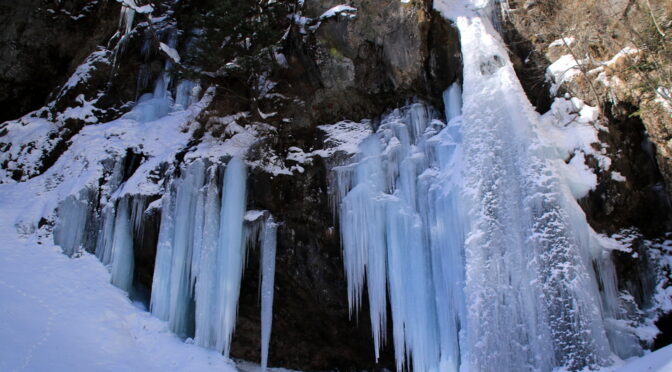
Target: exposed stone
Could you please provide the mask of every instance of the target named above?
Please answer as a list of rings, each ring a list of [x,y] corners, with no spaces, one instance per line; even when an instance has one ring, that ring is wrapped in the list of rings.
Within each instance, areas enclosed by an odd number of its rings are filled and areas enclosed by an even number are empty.
[[[112,34],[117,24],[118,4],[112,1],[69,0],[61,1],[24,0],[0,4],[0,122],[10,119],[14,119],[45,104],[53,90],[65,82],[67,78],[95,47],[104,43]]]

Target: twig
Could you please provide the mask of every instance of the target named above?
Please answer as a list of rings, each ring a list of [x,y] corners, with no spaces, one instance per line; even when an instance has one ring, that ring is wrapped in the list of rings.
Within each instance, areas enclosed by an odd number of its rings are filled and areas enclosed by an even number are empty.
[[[661,36],[663,37],[667,36],[665,34],[660,27],[656,19],[651,6],[649,0],[646,0],[646,3],[649,10],[649,13],[656,29]]]
[[[566,38],[562,37],[561,39],[565,47],[567,48],[577,64],[589,85],[593,94],[594,94],[596,102],[595,102],[597,107],[600,112],[602,111],[600,98],[598,93],[592,82],[591,78],[589,77],[585,67],[579,60],[568,42],[567,44]]]

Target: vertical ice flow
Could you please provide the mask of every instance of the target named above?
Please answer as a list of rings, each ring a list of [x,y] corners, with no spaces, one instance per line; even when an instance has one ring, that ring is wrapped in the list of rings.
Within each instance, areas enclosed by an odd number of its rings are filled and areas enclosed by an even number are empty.
[[[480,38],[488,32],[478,26],[479,18],[461,24],[464,61],[464,94],[456,83],[443,92],[447,125],[437,119],[437,114],[423,104],[413,104],[384,116],[377,132],[362,142],[353,163],[335,168],[337,195],[342,195],[339,210],[344,261],[351,311],[357,311],[366,284],[376,357],[385,339],[386,295],[389,295],[397,370],[408,368],[423,371],[550,371],[559,366],[575,369],[607,365],[612,352],[626,358],[641,351],[631,330],[616,326],[628,317],[619,298],[609,254],[601,254],[585,217],[555,167],[561,161],[537,136],[538,119],[517,82],[501,46]]]
[[[111,271],[111,280],[114,285],[128,292],[132,289],[132,283],[134,266],[133,245],[133,235],[129,205],[129,201],[126,197],[119,201],[115,222],[113,237]]]
[[[222,351],[227,358],[229,356],[231,339],[235,326],[239,293],[245,254],[243,223],[246,207],[246,170],[243,161],[238,158],[232,158],[227,165],[224,180],[218,252],[216,260],[216,283],[215,324],[219,325],[216,343],[216,349]]]
[[[447,118],[451,119],[449,127],[437,119],[438,115],[425,105],[417,103],[393,112],[383,119],[377,133],[362,141],[356,163],[336,169],[338,192],[345,195],[340,204],[341,233],[350,307],[353,312],[360,306],[363,287],[366,281],[376,358],[385,340],[388,290],[393,323],[393,341],[398,370],[408,367],[422,371],[455,370],[459,367],[458,334],[463,313],[463,269],[461,231],[458,201],[459,168],[460,86],[454,83],[444,94]]]
[[[58,245],[62,247],[64,253],[69,256],[75,255],[87,249],[89,244],[95,244],[95,234],[94,230],[95,222],[95,206],[94,202],[97,198],[97,193],[89,189],[84,189],[76,195],[72,195],[68,197],[58,205],[57,212],[58,217],[54,229],[54,242]]]
[[[262,327],[261,336],[261,364],[262,370],[266,370],[268,363],[268,355],[272,324],[273,299],[274,295],[275,261],[276,256],[277,230],[277,225],[271,215],[266,220],[262,229],[260,238],[261,254],[261,273],[262,277],[261,288],[261,323]]]
[[[235,328],[239,293],[245,254],[243,223],[246,204],[246,169],[242,160],[234,158],[227,163],[223,177],[223,186],[219,187],[220,174],[219,167],[200,160],[194,162],[185,168],[181,178],[175,180],[164,200],[151,299],[151,311],[159,317],[168,321],[171,329],[183,337],[193,336],[198,345],[213,348],[228,356],[232,334]]]

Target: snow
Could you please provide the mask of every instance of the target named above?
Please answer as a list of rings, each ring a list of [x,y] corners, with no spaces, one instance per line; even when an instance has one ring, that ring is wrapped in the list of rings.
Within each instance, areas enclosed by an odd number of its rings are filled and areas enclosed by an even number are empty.
[[[110,284],[110,275],[104,266],[92,255],[84,252],[79,258],[72,259],[62,254],[60,247],[54,245],[45,230],[31,230],[38,233],[26,235],[22,224],[16,224],[24,219],[27,200],[39,201],[50,196],[41,194],[34,180],[27,183],[0,185],[0,239],[3,243],[0,247],[0,297],[4,306],[0,316],[0,333],[6,341],[0,351],[0,371],[108,371],[113,372],[157,371],[236,371],[232,362],[215,352],[186,344],[167,329],[167,325],[132,303],[125,293]]]
[[[99,47],[100,48],[90,54],[81,66],[80,64],[61,89],[58,96],[62,96],[73,88],[91,77],[91,72],[96,69],[95,65],[98,63],[103,63],[110,64],[110,59],[109,61],[110,54],[109,50]]]
[[[324,20],[338,16],[342,16],[350,18],[356,18],[357,9],[353,7],[343,4],[332,7],[323,13],[319,18],[320,20]]]
[[[670,115],[672,118],[672,89],[663,87],[658,87],[656,90],[656,96],[654,101],[663,107]]]
[[[258,220],[259,219],[264,216],[264,211],[258,210],[248,210],[245,215],[244,219],[248,222],[253,222]]]
[[[595,372],[667,372],[672,371],[672,345],[668,345],[668,346],[646,354],[640,358],[632,358],[625,361],[617,362],[615,366],[602,368],[594,371]],[[553,372],[569,372],[565,369],[559,368]]]
[[[663,348],[652,353],[648,354],[641,358],[629,361],[624,365],[614,370],[614,372],[663,372],[672,371],[672,345]]]
[[[627,180],[620,172],[616,171],[612,171],[611,174],[611,179],[618,182],[626,182]]]
[[[575,42],[575,38],[573,37],[566,37],[559,39],[555,40],[549,44],[548,48],[557,47],[565,47],[566,45],[570,46]]]
[[[118,0],[116,1],[121,3],[126,7],[127,7],[140,14],[148,14],[152,13],[154,9],[152,5],[147,4],[149,5],[138,6],[135,0]]]
[[[548,67],[546,77],[552,84],[550,91],[551,95],[555,95],[564,82],[570,81],[577,76],[581,74],[581,68],[582,62],[577,61],[572,55],[568,54],[560,57]]]
[[[327,149],[315,154],[317,154],[323,157],[328,157],[338,152],[343,152],[349,154],[355,154],[358,150],[358,146],[363,140],[369,136],[372,132],[369,122],[364,122],[360,123],[349,121],[342,121],[331,125],[322,125],[318,127],[326,134],[325,144]]]
[[[588,169],[585,164],[585,157],[590,156],[597,159],[600,171],[608,171],[611,166],[611,159],[606,155],[606,145],[601,143],[598,136],[600,130],[606,130],[599,122],[599,113],[597,109],[586,104],[581,100],[575,97],[570,99],[564,98],[555,98],[550,111],[540,117],[542,124],[539,129],[539,135],[547,151],[554,152],[560,157],[568,161],[567,165],[559,164],[560,171],[570,178],[569,183],[577,199],[586,195],[588,191],[594,189],[597,180],[594,172]]]
[[[160,50],[164,52],[174,63],[179,64],[181,60],[179,53],[173,48],[169,46],[162,42],[160,42],[159,45]]]

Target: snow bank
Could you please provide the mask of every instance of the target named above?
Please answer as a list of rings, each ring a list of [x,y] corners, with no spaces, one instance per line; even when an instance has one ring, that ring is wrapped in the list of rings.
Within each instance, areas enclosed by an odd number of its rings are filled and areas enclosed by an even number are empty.
[[[356,18],[357,9],[353,7],[347,5],[338,5],[331,8],[322,14],[319,18],[321,20],[332,18],[340,15],[345,17],[352,18]]]
[[[71,259],[61,253],[61,249],[51,243],[51,236],[40,230],[30,236],[17,234],[17,221],[22,221],[29,200],[39,201],[50,196],[38,187],[36,180],[27,183],[0,185],[0,240],[4,241],[0,248],[0,294],[3,310],[0,314],[0,333],[6,341],[0,349],[0,371],[104,371],[115,372],[212,371],[235,372],[235,365],[218,353],[187,344],[169,331],[167,325],[130,301],[125,293],[110,284],[110,274],[95,256],[85,253],[79,259]]]

